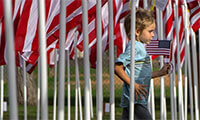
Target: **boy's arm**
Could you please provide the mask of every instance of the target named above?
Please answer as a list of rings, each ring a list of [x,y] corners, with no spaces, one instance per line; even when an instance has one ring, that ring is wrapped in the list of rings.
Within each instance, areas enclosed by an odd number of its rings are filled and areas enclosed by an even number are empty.
[[[115,74],[123,81],[129,85],[130,85],[130,79],[126,73],[125,72],[124,67],[122,63],[115,63],[115,69],[114,67],[115,71]],[[142,94],[145,98],[147,93],[148,94],[147,90],[144,88],[148,86],[147,85],[139,84],[135,83],[134,85],[136,97],[137,100],[138,98],[137,97],[139,94],[140,98],[141,100],[142,98]]]
[[[158,71],[152,72],[152,78],[154,78],[158,77],[163,76],[169,73],[170,68],[170,64],[166,64]]]
[[[122,63],[115,63],[115,69],[114,67],[115,73],[122,81],[123,81],[129,85],[130,85],[130,79],[126,73],[125,72],[124,67]]]

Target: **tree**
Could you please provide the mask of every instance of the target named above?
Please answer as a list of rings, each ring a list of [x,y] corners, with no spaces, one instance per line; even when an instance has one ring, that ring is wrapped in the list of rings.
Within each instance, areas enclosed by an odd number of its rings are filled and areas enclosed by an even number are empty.
[[[26,81],[27,87],[27,104],[30,105],[36,105],[37,103],[37,94],[35,80],[33,78],[33,73],[31,74],[26,73],[26,77],[27,83]],[[21,68],[17,67],[16,73],[17,77],[17,90],[18,102],[19,104],[23,104],[24,102],[24,87],[23,74],[23,70]]]

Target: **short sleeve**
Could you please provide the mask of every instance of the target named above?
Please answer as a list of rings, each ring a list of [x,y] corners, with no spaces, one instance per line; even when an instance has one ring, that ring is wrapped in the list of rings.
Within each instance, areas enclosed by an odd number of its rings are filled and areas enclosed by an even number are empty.
[[[123,53],[119,56],[115,62],[116,63],[122,63],[124,67],[128,65],[129,63],[130,65],[131,57],[131,48],[130,41],[127,45],[125,50],[124,53]]]

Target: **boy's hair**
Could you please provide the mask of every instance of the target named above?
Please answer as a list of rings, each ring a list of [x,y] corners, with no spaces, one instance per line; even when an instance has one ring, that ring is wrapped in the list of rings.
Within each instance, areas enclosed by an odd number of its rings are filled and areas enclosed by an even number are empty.
[[[142,32],[145,28],[154,23],[155,23],[155,21],[154,14],[152,10],[147,10],[142,8],[138,8],[136,11],[136,30],[139,30],[137,31]],[[125,19],[125,24],[124,22],[125,30],[129,39],[131,38],[131,14],[128,14],[126,18]]]

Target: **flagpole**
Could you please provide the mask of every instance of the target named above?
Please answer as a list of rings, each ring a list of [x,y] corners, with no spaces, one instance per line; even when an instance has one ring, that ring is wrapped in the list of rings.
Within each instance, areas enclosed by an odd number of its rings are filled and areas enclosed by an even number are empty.
[[[54,60],[55,60],[54,67],[54,98],[53,111],[53,120],[56,120],[56,113],[57,99],[57,49],[55,49]]]
[[[176,1],[174,5],[175,11],[175,19],[176,27],[175,25],[176,29],[176,34],[177,50],[177,64],[178,80],[178,91],[179,95],[178,97],[179,99],[178,98],[179,102],[179,118],[180,120],[184,120],[184,116],[183,105],[183,96],[182,81],[181,69],[180,62],[180,54],[179,39],[179,32],[178,17],[178,1]]]
[[[68,114],[68,119],[66,120],[70,120],[71,118],[71,104],[70,95],[71,97],[70,92],[70,63],[69,54],[69,50],[67,50],[66,53],[67,53],[66,57],[67,61],[67,91],[68,95],[67,93],[68,99],[68,104],[67,105],[68,113],[67,116]]]
[[[109,10],[109,67],[110,83],[110,120],[115,120],[115,106],[114,91],[114,47],[113,32],[114,34],[113,30],[114,32],[113,23],[113,0],[109,0],[108,2]]]
[[[59,85],[58,90],[58,119],[64,119],[65,113],[65,46],[66,30],[66,24],[65,26],[66,18],[65,20],[66,14],[66,1],[64,0],[60,0],[60,24],[59,41],[59,48],[60,46],[59,51],[59,82],[58,87]]]
[[[170,101],[171,105],[170,103],[171,109],[171,120],[175,120],[175,115],[174,102],[174,94],[173,87],[173,83],[174,79],[173,81],[173,75],[172,74],[174,73],[170,73]]]
[[[147,0],[143,0],[143,7],[146,9],[148,9],[148,1]]]
[[[14,32],[12,18],[12,2],[7,0],[4,0],[4,10],[5,22],[5,26],[6,42],[6,47],[8,52],[7,56],[8,54],[8,79],[9,97],[9,113],[10,119],[13,119],[18,120],[18,114],[17,97],[16,76],[16,66],[15,59],[14,42]]]
[[[92,91],[91,78],[90,77],[89,82],[90,96],[90,117],[93,118],[93,104],[92,95]]]
[[[45,22],[45,1],[43,0],[38,0],[38,7],[39,23],[39,39],[41,62],[41,74],[42,72],[41,77],[41,119],[45,119],[47,120],[48,118],[48,89],[47,72],[47,63],[46,46],[46,39]]]
[[[0,104],[1,108],[0,111],[1,109],[0,114],[0,120],[3,120],[3,109],[4,95],[4,66],[0,66],[1,74],[1,78],[0,76],[1,82],[1,93],[0,93],[1,95],[0,100]]]
[[[199,43],[198,41],[199,44],[198,48],[199,48],[198,52],[199,60],[198,62],[199,64],[198,68],[199,72],[199,76],[198,76],[200,80],[200,55],[199,56],[200,52],[200,28],[198,31],[199,35],[198,33],[199,41],[198,39]],[[199,80],[198,86],[200,91],[200,81]],[[199,96],[200,99],[200,93],[199,91],[198,97]],[[200,108],[200,104],[199,102],[199,106]],[[200,3],[200,2],[199,1],[199,3]]]
[[[38,59],[38,82],[37,95],[37,120],[40,120],[40,90],[41,84],[40,86],[41,82],[41,65],[40,67],[41,61],[39,56]]]
[[[78,58],[77,54],[78,55],[77,49],[76,45],[77,47],[77,37],[78,33],[76,31],[74,42],[75,57],[75,67],[76,81],[76,115],[75,116],[76,120],[78,120],[78,107],[79,105],[80,119],[81,120],[82,120],[82,108],[81,95],[80,82],[79,71]]]
[[[187,56],[188,58],[187,50],[189,50],[185,48],[185,70],[184,74],[185,72],[184,77],[185,77],[184,80],[184,88],[185,86],[184,92],[185,90],[184,95],[185,93],[184,97],[185,95],[184,101],[185,99],[185,104],[184,108],[185,106],[184,110],[185,109],[184,113],[185,111],[185,119],[187,119],[187,117],[188,111],[187,113],[188,109],[188,105],[187,107],[188,103],[188,69],[187,65],[188,63]],[[185,38],[185,47],[186,45],[187,39],[188,33],[187,35],[188,20],[187,11],[187,7],[185,3],[183,6],[182,4],[182,10],[184,14],[183,15],[184,26]]]
[[[129,120],[134,120],[134,93],[135,95],[134,87],[135,81],[134,77],[135,71],[135,32],[136,24],[135,26],[136,21],[135,23],[136,19],[136,7],[138,0],[137,1],[133,0],[131,0],[131,72],[130,76],[131,74],[130,79],[130,107],[129,116]]]
[[[23,58],[23,73],[24,87],[24,120],[27,120],[27,90],[26,77],[26,62]]]
[[[167,119],[166,112],[166,106],[165,91],[165,81],[163,76],[161,76],[161,81],[160,79],[161,83],[161,103],[164,105],[160,106],[164,108],[161,108],[161,113],[163,113],[163,120],[166,120]],[[159,10],[160,16],[159,14],[160,20],[159,18],[160,24],[160,39],[163,40],[164,39],[163,24],[163,19],[162,21],[163,15],[161,10]],[[160,56],[160,67],[161,69],[164,65],[163,58],[163,56]]]
[[[196,50],[196,39],[194,31],[191,29],[191,33],[192,41],[191,39],[192,47],[192,56],[193,60],[192,58],[193,68],[193,73],[194,87],[194,91],[195,105],[195,120],[199,120],[199,113],[198,98],[198,88],[197,84],[198,86],[198,82],[197,78],[198,80],[197,75],[197,65],[196,67],[197,63]]]
[[[103,92],[102,75],[102,36],[101,38],[102,33],[101,20],[102,19],[101,16],[101,0],[97,0],[97,9],[96,7],[97,14],[96,18],[97,22],[97,62],[96,79],[97,79],[96,83],[97,87],[96,98],[97,98],[96,100],[97,106],[96,110],[97,116],[97,120],[102,120],[103,112]]]
[[[189,51],[190,49],[189,40],[190,42],[189,37],[189,29],[188,31],[189,25],[187,28],[187,33],[185,37],[187,38],[186,41],[186,48],[185,48],[187,52],[187,55],[185,59],[187,59],[188,63],[187,65],[189,78],[189,91],[190,95],[189,93],[190,97],[190,119],[193,120],[194,119],[193,110],[194,106],[193,108],[193,88],[192,84],[193,86],[192,79],[192,74],[191,70],[192,72],[191,68],[192,64],[191,66],[191,56]]]
[[[176,68],[175,57],[174,52],[175,54],[175,49],[174,47],[172,54],[173,52],[172,57],[172,62],[174,66],[173,65],[173,69],[172,78],[173,78],[172,83],[172,88],[174,97],[173,98],[173,103],[174,107],[173,105],[174,109],[174,120],[177,120],[177,96],[176,92],[177,94],[176,87]]]
[[[151,109],[152,112],[151,112],[153,120],[155,120],[155,104],[154,91],[154,82],[152,78],[150,83],[151,89],[151,106],[152,104]],[[152,56],[151,58],[151,65],[153,69],[152,60]]]
[[[85,101],[84,107],[85,105],[84,110],[85,114],[84,115],[85,120],[90,120],[90,107],[86,107],[89,106],[90,106],[90,97],[89,99],[90,95],[89,84],[90,75],[89,60],[89,52],[88,37],[88,11],[87,2],[86,0],[82,0],[82,6],[83,16],[82,14],[83,24],[82,22],[84,30],[83,29],[83,34],[84,50],[84,87],[85,85],[84,90]]]

